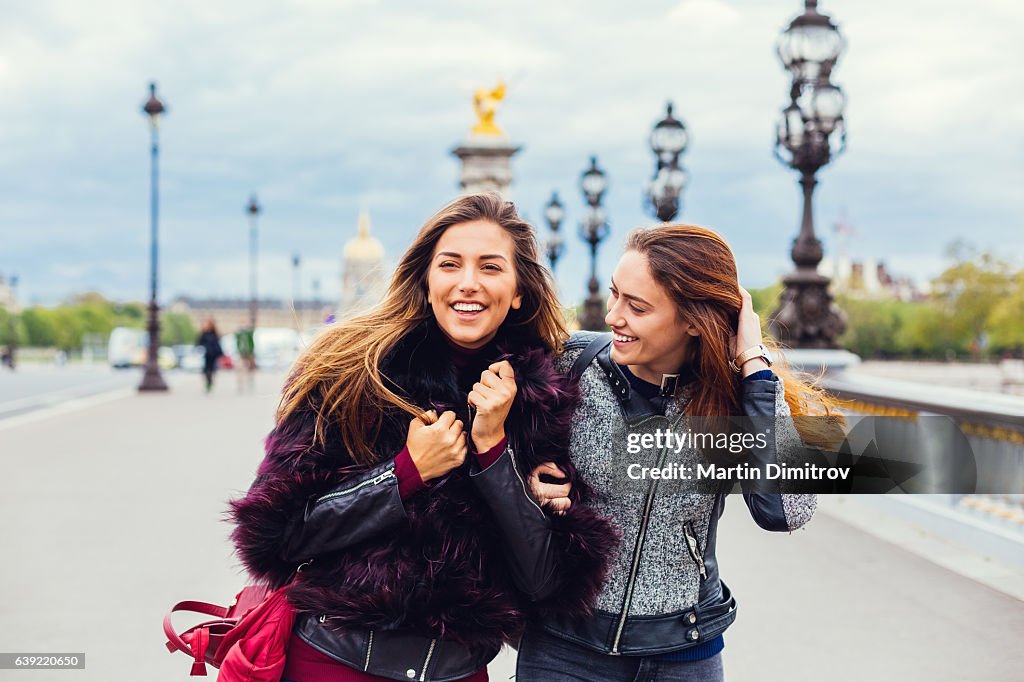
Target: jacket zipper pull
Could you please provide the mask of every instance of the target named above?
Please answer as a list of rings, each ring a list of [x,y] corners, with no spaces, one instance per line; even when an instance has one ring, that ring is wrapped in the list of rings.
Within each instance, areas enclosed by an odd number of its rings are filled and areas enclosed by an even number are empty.
[[[702,579],[707,579],[706,566],[696,538],[692,528],[692,522],[687,522],[684,528],[688,547],[692,557],[698,565],[700,575]]]

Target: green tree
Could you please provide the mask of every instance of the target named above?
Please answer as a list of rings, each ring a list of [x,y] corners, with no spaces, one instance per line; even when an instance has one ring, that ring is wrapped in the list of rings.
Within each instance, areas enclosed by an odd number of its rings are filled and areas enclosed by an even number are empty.
[[[93,301],[66,307],[70,314],[74,315],[78,321],[83,333],[89,333],[100,334],[107,337],[116,325],[116,316],[112,306],[106,302],[97,302]]]
[[[19,346],[24,346],[27,342],[24,326],[19,315],[11,312],[4,308],[0,307],[0,346],[6,346],[13,342]]]
[[[977,354],[984,350],[984,343],[988,321],[997,305],[1002,301],[1013,294],[1017,274],[1009,263],[988,252],[979,253],[961,244],[954,244],[949,251],[956,261],[932,282],[933,298],[946,316],[950,332],[957,344],[965,346],[973,353]]]
[[[1012,353],[1018,355],[1024,354],[1024,271],[1020,271],[1014,276],[1010,294],[998,302],[992,309],[986,322],[986,329],[990,335],[989,344],[993,353]]]
[[[26,331],[27,345],[38,347],[52,347],[56,345],[57,331],[53,311],[36,306],[25,310],[21,315],[22,322]]]
[[[0,307],[0,346],[4,346],[10,343],[10,341],[13,335],[11,335],[13,318],[17,318],[14,314],[9,312],[6,308]]]
[[[840,345],[863,357],[892,357],[898,353],[897,335],[906,316],[906,304],[896,301],[883,301],[863,299],[840,298],[837,302],[839,306],[847,315],[847,329],[839,340]]]
[[[116,318],[116,326],[122,326],[136,328],[144,328],[146,320],[146,309],[144,305],[140,303],[127,303],[123,304],[114,304],[113,308]]]
[[[784,287],[781,280],[767,287],[749,290],[751,295],[753,309],[759,316],[766,325],[768,319],[778,306],[779,300]]]
[[[198,334],[189,316],[179,313],[165,313],[161,318],[161,331],[160,336],[162,345],[192,344],[197,339]]]
[[[69,353],[81,348],[82,336],[86,333],[85,320],[77,314],[77,310],[72,307],[62,306],[51,311],[55,333],[53,345],[59,349]]]
[[[935,301],[907,304],[903,314],[902,324],[895,336],[896,351],[899,355],[921,358],[945,359],[966,353],[967,345],[962,337],[958,338],[949,325],[948,316]]]

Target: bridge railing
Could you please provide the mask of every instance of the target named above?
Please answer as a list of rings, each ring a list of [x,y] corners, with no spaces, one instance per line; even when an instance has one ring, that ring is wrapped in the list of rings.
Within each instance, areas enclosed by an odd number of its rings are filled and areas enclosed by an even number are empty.
[[[965,437],[975,456],[980,490],[987,483],[999,483],[988,489],[1024,490],[1024,397],[1006,395],[865,376],[844,372],[825,375],[819,383],[843,402],[849,414],[909,417],[943,416],[952,420]],[[996,525],[1024,537],[1024,494],[976,495],[941,495],[917,496],[945,509],[952,509]],[[914,428],[914,419],[908,419],[906,428]]]

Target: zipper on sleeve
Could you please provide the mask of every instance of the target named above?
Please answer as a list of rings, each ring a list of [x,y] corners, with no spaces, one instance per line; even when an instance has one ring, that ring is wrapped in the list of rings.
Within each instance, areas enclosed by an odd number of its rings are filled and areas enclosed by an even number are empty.
[[[526,497],[542,516],[544,516],[543,510],[537,503],[529,491],[525,482],[519,472],[512,447],[510,445],[506,447],[511,461],[513,471],[522,488],[524,496]]]
[[[332,492],[317,499],[313,506],[318,505],[329,500],[351,494],[367,486],[376,486],[391,478],[395,478],[393,465],[380,474],[370,479],[363,481],[358,484],[343,490]]]

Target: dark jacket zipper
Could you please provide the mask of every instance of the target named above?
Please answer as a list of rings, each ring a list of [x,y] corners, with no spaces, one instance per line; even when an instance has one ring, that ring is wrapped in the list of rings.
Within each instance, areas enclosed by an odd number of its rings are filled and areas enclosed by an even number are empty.
[[[437,643],[437,639],[432,639],[419,677],[420,682],[425,682],[428,667]]]
[[[659,479],[654,479],[649,489],[645,503],[643,515],[634,550],[629,580],[627,586],[624,603],[611,652],[612,655],[620,655],[618,650],[621,637],[631,604],[632,596],[647,529],[649,522],[650,514]],[[668,451],[663,451],[659,457],[658,468],[662,468]]]
[[[368,646],[364,666],[364,671],[367,671],[369,668],[371,657],[373,644],[374,634],[374,630],[370,629],[369,634]]]

